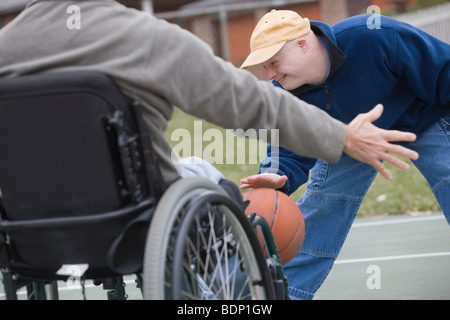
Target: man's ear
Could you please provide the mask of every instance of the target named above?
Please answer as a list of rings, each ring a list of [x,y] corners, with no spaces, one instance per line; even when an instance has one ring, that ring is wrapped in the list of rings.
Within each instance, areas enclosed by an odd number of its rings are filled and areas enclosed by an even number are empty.
[[[304,54],[305,53],[306,53],[309,48],[308,42],[305,38],[301,37],[303,38],[298,38],[296,41],[297,44]]]

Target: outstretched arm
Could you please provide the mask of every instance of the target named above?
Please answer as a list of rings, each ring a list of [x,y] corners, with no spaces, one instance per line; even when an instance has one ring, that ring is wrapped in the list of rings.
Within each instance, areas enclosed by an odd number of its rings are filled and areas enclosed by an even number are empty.
[[[372,124],[383,114],[383,105],[378,105],[368,113],[358,115],[350,124],[345,127],[346,134],[344,148],[344,152],[355,159],[373,166],[379,173],[387,179],[392,179],[392,174],[385,167],[382,161],[385,161],[403,170],[408,170],[410,166],[406,162],[401,160],[393,155],[396,155],[410,159],[415,161],[419,157],[418,153],[414,151],[390,142],[411,142],[416,140],[415,134],[399,131],[381,129]],[[241,189],[256,188],[270,188],[279,189],[284,186],[287,180],[287,176],[281,176],[274,173],[264,173],[245,178],[241,180]]]

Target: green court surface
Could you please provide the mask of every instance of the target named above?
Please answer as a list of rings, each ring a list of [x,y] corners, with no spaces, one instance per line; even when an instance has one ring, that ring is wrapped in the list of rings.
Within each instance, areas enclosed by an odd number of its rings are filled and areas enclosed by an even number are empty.
[[[450,300],[450,228],[442,213],[413,217],[408,216],[366,219],[357,219],[350,231],[348,237],[338,258],[328,277],[316,294],[316,299],[363,300],[393,299],[400,300]]]
[[[409,300],[415,299],[422,300],[450,300],[450,227],[441,212],[436,214],[415,217],[405,216],[399,216],[384,218],[373,218],[357,219],[351,229],[341,252],[330,274],[316,294],[316,300],[380,300],[402,299]],[[84,298],[78,283],[69,284],[61,281],[58,286],[59,290],[59,298],[63,300],[79,300]],[[94,286],[89,280],[85,282],[85,295],[88,300],[107,299],[106,291],[99,287]],[[143,299],[140,290],[136,287],[134,275],[125,277],[126,291],[130,300]],[[0,286],[0,300],[5,299],[2,286]],[[19,299],[26,299],[24,290],[20,291]]]

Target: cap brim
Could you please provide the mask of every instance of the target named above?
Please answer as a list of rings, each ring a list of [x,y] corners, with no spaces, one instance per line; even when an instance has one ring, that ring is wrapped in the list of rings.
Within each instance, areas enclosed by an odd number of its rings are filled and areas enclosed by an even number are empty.
[[[284,41],[284,42],[254,51],[250,54],[241,66],[240,69],[245,69],[251,66],[253,66],[261,64],[267,61],[277,54],[282,48],[285,45],[286,41]]]

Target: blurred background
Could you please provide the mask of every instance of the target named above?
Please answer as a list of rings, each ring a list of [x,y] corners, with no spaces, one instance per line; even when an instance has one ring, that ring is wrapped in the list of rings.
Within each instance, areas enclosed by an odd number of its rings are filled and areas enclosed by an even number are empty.
[[[450,0],[264,0],[131,0],[117,0],[127,6],[154,13],[158,17],[177,24],[184,28],[189,30],[209,44],[217,55],[239,67],[250,51],[249,40],[253,29],[261,17],[272,9],[281,9],[294,10],[304,17],[333,24],[347,17],[365,13],[379,13],[392,16],[416,26],[444,41],[450,43]],[[30,0],[0,0],[0,27],[6,24],[23,9]]]
[[[195,34],[211,46],[215,54],[239,67],[250,52],[250,36],[259,19],[272,9],[283,9],[294,10],[304,17],[333,24],[349,16],[367,13],[381,13],[409,23],[450,44],[450,0],[196,0],[117,0],[128,7],[149,12],[160,18],[179,25]],[[375,180],[360,209],[358,216],[374,216],[400,214],[419,215],[432,213],[440,210],[438,205],[425,179],[414,166],[407,173],[386,165],[394,175],[394,181],[388,181],[379,176]],[[213,163],[217,168],[224,173],[225,177],[240,185],[240,179],[257,173],[259,165],[247,161],[246,163],[226,164]],[[5,26],[21,12],[30,0],[0,0],[0,28]],[[193,131],[194,123],[199,120],[183,113],[177,109],[170,123],[166,135],[170,142],[172,132],[179,127]],[[249,159],[249,145],[236,143],[235,154],[244,153]],[[302,186],[291,197],[295,200],[299,199],[304,192],[306,186]],[[216,127],[226,136],[223,130],[203,121],[203,131]],[[196,143],[203,143],[203,148],[208,144],[204,140]]]

